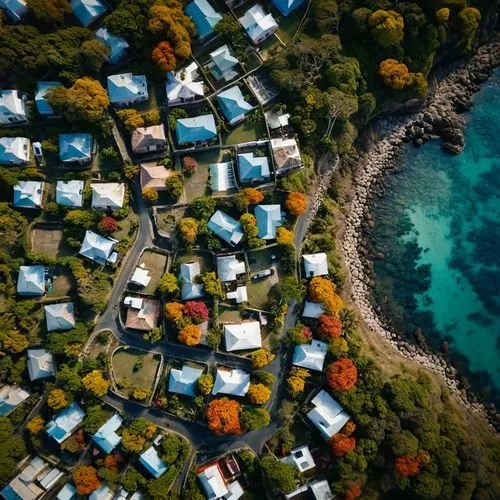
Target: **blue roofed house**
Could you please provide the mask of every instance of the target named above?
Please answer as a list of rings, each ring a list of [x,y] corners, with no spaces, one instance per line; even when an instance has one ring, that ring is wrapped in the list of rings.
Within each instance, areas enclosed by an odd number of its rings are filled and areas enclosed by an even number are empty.
[[[25,96],[16,90],[0,90],[0,124],[3,125],[18,124],[27,122],[27,117],[26,100]]]
[[[276,228],[282,225],[283,218],[281,211],[281,206],[277,203],[272,205],[257,205],[255,208],[255,214],[258,231],[258,237],[267,240],[276,238]]]
[[[148,100],[148,94],[147,79],[145,75],[134,75],[131,73],[125,73],[121,74],[108,76],[107,81],[108,92],[111,103],[117,106],[126,106],[131,104]]]
[[[30,139],[23,137],[2,137],[0,140],[0,165],[22,165],[28,163],[30,158]]]
[[[41,265],[35,265],[31,266],[21,266],[19,270],[17,286],[17,293],[20,295],[29,295],[31,296],[44,295],[45,293],[46,282],[45,277],[45,266]]]
[[[268,157],[264,156],[255,156],[254,153],[243,153],[237,155],[238,163],[238,170],[239,178],[241,183],[257,183],[269,181],[271,175],[270,172]]]
[[[302,6],[305,0],[271,0],[272,4],[285,16],[287,16],[292,12]]]
[[[61,205],[71,207],[83,207],[83,199],[84,181],[80,180],[71,180],[69,181],[57,181],[56,188],[56,202]]]
[[[85,418],[85,413],[79,405],[74,401],[70,406],[59,412],[46,426],[46,433],[53,438],[57,443],[61,443],[72,434],[72,433]]]
[[[38,81],[37,84],[37,90],[35,96],[35,103],[39,114],[45,117],[52,117],[56,116],[53,109],[46,99],[46,95],[48,91],[53,88],[62,86],[63,85],[59,82]]]
[[[0,416],[8,416],[10,413],[27,399],[29,398],[30,394],[19,387],[15,386],[3,385],[0,389]]]
[[[68,330],[73,328],[75,324],[74,306],[72,302],[52,304],[44,306],[45,311],[47,331],[62,330]]]
[[[215,11],[214,9],[207,0],[194,0],[186,6],[185,11],[186,14],[191,17],[196,27],[197,35],[200,39],[205,38],[213,33],[216,25],[222,18],[221,14]]]
[[[28,11],[27,4],[25,0],[0,0],[0,7],[9,17],[13,22],[19,22],[22,18]]]
[[[200,144],[209,141],[217,136],[217,130],[215,120],[213,114],[207,114],[189,118],[178,119],[176,122],[176,128],[177,142],[181,145],[193,143],[194,144]]]
[[[139,461],[144,467],[153,477],[158,478],[165,472],[168,468],[167,464],[163,462],[160,458],[156,449],[152,446],[139,456]]]
[[[107,6],[103,1],[99,0],[71,0],[71,4],[73,15],[78,19],[82,26],[86,27],[93,23],[107,11]]]
[[[243,236],[243,232],[240,223],[220,210],[217,210],[212,216],[208,222],[207,227],[223,240],[233,246],[239,243]]]
[[[59,134],[59,150],[60,160],[64,163],[75,163],[84,164],[92,161],[92,136],[87,133],[75,133],[71,134]]]
[[[105,424],[103,424],[93,436],[93,440],[104,452],[109,454],[121,441],[121,437],[115,432],[119,429],[123,422],[123,420],[118,414],[114,414]]]
[[[261,5],[256,4],[247,11],[239,20],[248,35],[254,44],[258,44],[270,36],[279,28],[272,14],[266,14]]]
[[[47,349],[31,349],[26,352],[28,357],[27,366],[30,380],[32,381],[50,377],[55,375],[55,367],[52,354]]]
[[[196,397],[196,385],[198,380],[203,373],[203,370],[190,367],[184,364],[181,369],[172,368],[170,371],[168,391],[171,392],[193,397]]]
[[[109,32],[107,28],[103,27],[96,32],[96,39],[105,45],[110,49],[110,53],[108,57],[111,64],[116,64],[122,60],[129,46],[128,42],[124,38],[117,36],[113,35]]]
[[[111,500],[115,497],[112,491],[107,485],[103,483],[95,490],[91,493],[88,497],[89,500]]]
[[[210,60],[208,67],[216,80],[224,80],[228,82],[233,79],[238,75],[237,68],[239,62],[237,58],[233,56],[228,45],[223,45],[211,53],[210,54]]]
[[[225,90],[217,95],[217,100],[227,121],[232,125],[244,119],[247,112],[253,109],[252,105],[246,101],[239,87],[236,85],[226,90]]]
[[[13,205],[18,208],[29,208],[36,209],[41,208],[42,204],[44,188],[44,182],[34,181],[20,181],[14,188]]]
[[[77,496],[76,494],[76,490],[75,486],[70,483],[67,483],[59,492],[56,497],[56,500],[72,500]]]

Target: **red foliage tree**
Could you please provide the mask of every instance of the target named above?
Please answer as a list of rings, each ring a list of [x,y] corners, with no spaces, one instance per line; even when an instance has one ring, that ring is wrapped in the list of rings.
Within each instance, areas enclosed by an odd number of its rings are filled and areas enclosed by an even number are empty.
[[[189,156],[185,156],[182,160],[182,168],[184,175],[189,176],[193,175],[198,167],[198,165],[197,161],[193,158]]]
[[[357,379],[357,369],[352,360],[346,358],[342,358],[330,364],[325,371],[328,385],[335,390],[342,391],[348,390],[355,386]]]
[[[104,467],[108,469],[113,471],[118,472],[118,466],[123,460],[123,456],[119,453],[115,453],[113,454],[107,455],[105,459],[104,460]]]
[[[194,323],[199,324],[204,322],[208,320],[209,313],[207,307],[204,302],[198,301],[189,301],[184,304],[183,309],[183,315],[190,318]]]
[[[176,60],[174,52],[169,42],[163,41],[156,45],[152,52],[152,60],[159,68],[162,71],[168,72],[174,69],[176,65]]]
[[[236,401],[225,397],[213,400],[209,404],[206,413],[209,427],[212,432],[218,435],[239,434],[242,432],[240,426],[239,415],[241,411],[241,405]]]
[[[74,470],[73,475],[73,480],[78,494],[83,495],[89,495],[94,491],[100,486],[100,482],[99,478],[97,474],[97,470],[92,466],[88,465],[81,465]]]
[[[342,322],[337,317],[326,314],[321,314],[319,318],[319,325],[317,330],[317,334],[324,340],[330,340],[334,338],[340,337],[342,333]]]
[[[330,444],[333,452],[336,457],[341,457],[354,450],[356,445],[356,441],[354,437],[345,436],[345,435],[338,433],[333,436],[330,440]]]
[[[109,216],[104,216],[99,223],[99,229],[103,232],[107,233],[111,233],[117,230],[118,226],[117,222],[113,217]]]
[[[361,491],[362,493],[361,485],[357,482],[355,482],[350,485],[348,489],[345,493],[344,499],[347,500],[353,500],[361,496]]]
[[[405,477],[409,477],[413,476],[417,474],[419,470],[420,464],[418,457],[413,458],[409,455],[405,455],[396,457],[394,464],[394,468],[398,474]]]

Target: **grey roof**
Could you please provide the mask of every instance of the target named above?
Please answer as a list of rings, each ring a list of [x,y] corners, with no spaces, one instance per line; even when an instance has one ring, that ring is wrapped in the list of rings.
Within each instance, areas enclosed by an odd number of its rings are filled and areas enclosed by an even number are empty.
[[[172,368],[170,371],[168,391],[194,397],[196,394],[196,389],[195,391],[197,381],[202,374],[203,370],[194,368],[184,365],[181,370]]]
[[[92,195],[92,208],[105,208],[110,207],[114,209],[122,208],[125,195],[125,183],[91,183]]]
[[[19,181],[17,185],[14,186],[14,190],[13,203],[15,207],[24,208],[40,208],[42,204],[44,186],[44,182],[34,181]]]
[[[217,274],[219,278],[222,282],[228,282],[236,280],[238,276],[246,273],[245,262],[238,260],[234,254],[233,255],[217,256],[216,260],[217,270]]]
[[[305,272],[305,277],[310,278],[308,277],[322,276],[328,274],[328,262],[326,253],[322,252],[323,253],[307,254],[303,254],[303,260]]]
[[[27,351],[28,360],[27,363],[29,375],[31,381],[49,377],[55,375],[55,368],[52,354],[47,349],[32,349]]]
[[[245,371],[238,369],[217,368],[215,382],[212,390],[212,394],[215,395],[220,393],[238,396],[243,396],[247,393],[250,383],[250,375]]]
[[[41,265],[35,265],[33,266],[21,266],[19,270],[17,289],[17,293],[21,295],[44,295],[46,282],[45,277],[45,266]]]
[[[113,258],[113,250],[118,242],[113,239],[104,237],[92,231],[87,230],[79,254],[92,260],[100,264],[104,264],[107,262],[111,262]]]
[[[72,180],[68,181],[57,181],[56,190],[56,199],[57,203],[64,206],[75,207],[82,207],[83,203],[83,199],[84,181],[80,180]]]
[[[350,419],[350,417],[342,408],[339,403],[332,398],[326,391],[322,390],[310,401],[314,408],[307,413],[308,418],[319,430],[325,439],[329,439],[335,434],[339,432]]]
[[[276,228],[282,225],[282,220],[281,207],[278,203],[273,205],[257,205],[255,208],[255,214],[259,238],[267,240],[276,238]]]
[[[72,329],[75,325],[74,306],[72,302],[67,302],[65,303],[52,304],[44,307],[46,317],[47,331]]]
[[[212,216],[206,226],[218,236],[229,244],[234,245],[238,244],[243,237],[243,232],[240,223],[228,215],[218,209]]]
[[[225,342],[227,351],[247,350],[261,348],[262,342],[259,321],[249,321],[236,324],[224,324],[224,330]]]
[[[182,263],[180,266],[180,275],[179,277],[182,282],[181,293],[182,300],[188,300],[198,298],[203,296],[203,285],[199,283],[196,283],[196,278],[200,273],[200,266],[199,262],[191,262],[187,263]]]
[[[302,344],[295,347],[293,358],[293,364],[305,368],[318,371],[322,371],[324,362],[328,349],[328,343],[317,340],[313,340],[310,344]]]

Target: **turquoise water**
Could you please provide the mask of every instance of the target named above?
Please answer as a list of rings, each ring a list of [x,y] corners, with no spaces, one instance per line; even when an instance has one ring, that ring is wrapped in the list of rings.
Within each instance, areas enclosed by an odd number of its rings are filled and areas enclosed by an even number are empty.
[[[457,157],[442,151],[440,141],[431,141],[418,150],[409,145],[405,151],[405,168],[388,179],[388,191],[385,198],[377,201],[374,207],[375,226],[372,241],[372,252],[383,252],[385,259],[375,262],[376,282],[373,299],[409,338],[420,327],[432,345],[439,347],[446,339],[454,364],[476,389],[498,404],[500,400],[500,127],[500,69],[474,98],[474,109],[466,115],[467,122],[465,150]]]

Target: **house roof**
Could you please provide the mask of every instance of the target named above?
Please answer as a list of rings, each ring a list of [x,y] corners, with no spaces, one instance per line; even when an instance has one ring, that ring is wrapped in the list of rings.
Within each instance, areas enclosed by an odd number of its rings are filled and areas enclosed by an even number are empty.
[[[34,265],[32,266],[21,266],[19,270],[17,286],[17,293],[20,295],[44,295],[46,282],[45,277],[45,267],[42,265]]]
[[[195,389],[198,378],[203,374],[203,370],[194,368],[184,365],[181,370],[174,368],[170,370],[169,383],[168,391],[194,397],[196,393]]]
[[[57,496],[56,495],[56,500],[73,500],[76,496],[76,490],[75,486],[70,483],[67,483],[59,492]]]
[[[43,472],[37,479],[40,484],[45,490],[49,490],[63,475],[63,474],[59,469],[54,467],[50,469]]]
[[[22,471],[13,478],[4,488],[0,493],[5,500],[35,500],[44,494],[44,490],[34,482],[40,476],[43,471],[47,470],[48,466],[40,457],[36,456],[24,467]]]
[[[206,114],[190,118],[178,119],[176,122],[176,130],[177,140],[179,144],[184,144],[194,142],[209,140],[217,136],[217,130],[215,120],[213,114]]]
[[[262,346],[262,342],[260,329],[260,325],[258,321],[250,321],[237,324],[224,324],[224,330],[226,349],[228,351],[246,350],[259,348]]]
[[[67,330],[73,328],[75,325],[74,306],[72,302],[67,302],[65,303],[51,304],[44,307],[47,327],[47,331],[60,330]]]
[[[157,146],[163,146],[167,145],[167,140],[165,134],[165,130],[163,124],[146,127],[142,127],[135,129],[132,133],[131,142],[133,150],[150,147]]]
[[[28,398],[30,394],[19,387],[15,386],[3,385],[0,389],[0,416],[7,416],[18,406]]]
[[[20,96],[19,92],[16,90],[0,90],[0,115],[3,114],[12,115],[25,120],[26,118],[26,105],[24,100]]]
[[[244,495],[244,491],[240,483],[236,480],[231,483],[227,485],[228,490],[228,494],[224,495],[224,500],[236,500],[243,496]]]
[[[245,274],[246,272],[245,262],[238,260],[234,254],[233,255],[217,256],[216,260],[217,270],[217,274],[219,278],[222,282],[227,282],[236,280],[238,275]]]
[[[148,98],[148,94],[147,79],[145,75],[134,75],[131,73],[125,73],[108,76],[107,81],[108,92],[111,103],[120,103],[138,99]]]
[[[325,439],[329,439],[335,434],[339,432],[350,419],[350,417],[334,399],[325,391],[321,390],[311,401],[311,403],[315,407],[306,414],[308,418],[319,430]]]
[[[199,75],[199,69],[196,62],[192,62],[186,67],[175,73],[171,71],[167,73],[166,93],[169,101],[174,101],[182,99],[187,99],[196,98],[196,96],[203,97],[204,95],[204,86],[202,81],[196,81]]]
[[[165,183],[167,179],[171,174],[171,171],[161,165],[157,166],[147,165],[141,165],[140,175],[140,179],[141,189],[143,190],[147,188],[161,189],[165,188]]]
[[[25,0],[0,0],[0,9],[4,10],[11,20],[18,23],[27,12],[28,8]]]
[[[262,178],[270,177],[270,172],[268,158],[264,156],[262,157],[256,156],[252,153],[246,153],[238,154],[238,171],[241,182],[247,182]]]
[[[30,139],[23,137],[2,137],[0,140],[0,164],[4,165],[28,163],[30,154]]]
[[[195,278],[200,274],[200,264],[196,261],[197,262],[182,263],[179,268],[180,272],[179,278],[182,282],[181,293],[182,300],[187,300],[197,298],[203,296],[203,285],[196,282]]]
[[[113,250],[117,243],[117,240],[104,237],[92,231],[87,230],[79,254],[92,260],[100,264],[104,264],[107,262],[113,262],[115,259],[113,254]]]
[[[207,227],[222,239],[231,245],[237,245],[243,236],[243,232],[240,223],[220,210],[217,210],[212,216],[208,222]]]
[[[275,139],[271,139],[271,145],[275,162],[278,170],[284,170],[302,166],[302,162],[297,142],[294,138],[288,139],[277,138]]]
[[[92,195],[92,208],[105,208],[109,207],[114,208],[121,208],[123,205],[125,193],[125,183],[91,183]]]
[[[252,105],[246,101],[239,86],[235,85],[217,95],[217,100],[226,119],[231,123],[243,116],[244,117],[247,112],[253,109]]]
[[[223,77],[227,74],[228,75],[227,80],[231,79],[233,73],[232,69],[240,63],[237,58],[233,56],[228,46],[229,45],[223,45],[211,53],[210,52],[210,57],[214,66],[215,71],[214,76],[219,79]]]
[[[188,4],[185,9],[185,13],[191,17],[196,27],[198,37],[203,38],[214,32],[215,25],[223,18],[210,4],[207,0],[195,0]]]
[[[93,436],[93,440],[105,453],[109,453],[121,442],[121,438],[116,432],[123,423],[123,419],[119,415],[115,413],[107,422],[103,424]]]
[[[227,488],[222,474],[220,468],[217,463],[205,468],[202,472],[198,473],[198,477],[205,491],[208,500],[215,500],[225,496],[229,492]]]
[[[85,417],[85,413],[77,403],[73,402],[70,406],[56,414],[53,418],[46,426],[46,433],[53,438],[56,442],[61,443],[70,435],[83,420]]]
[[[293,11],[300,7],[304,2],[306,0],[271,0],[274,6],[285,16],[289,15]]]
[[[113,493],[107,485],[103,483],[101,486],[91,493],[88,497],[89,500],[112,500],[113,498]]]
[[[303,260],[305,272],[305,277],[310,278],[308,277],[322,276],[328,274],[328,267],[327,254],[323,252],[324,253],[306,254],[303,255]]]
[[[69,181],[57,181],[56,188],[56,200],[58,204],[71,207],[82,207],[83,203],[83,197],[84,181],[78,180],[71,180]]]
[[[24,208],[37,208],[41,207],[42,203],[44,186],[44,182],[34,181],[20,181],[14,188],[13,203],[15,207]]]
[[[132,276],[130,280],[130,282],[140,286],[144,287],[148,285],[151,279],[151,276],[149,275],[149,271],[140,267],[136,267]]]
[[[83,26],[86,27],[93,23],[97,19],[107,11],[105,3],[100,0],[71,0],[71,5],[74,16],[78,19]]]
[[[293,358],[293,364],[301,367],[319,371],[322,371],[324,362],[328,349],[328,344],[325,342],[313,340],[311,344],[300,344],[295,347]]]
[[[272,109],[265,112],[265,116],[267,120],[270,129],[273,130],[281,128],[288,125],[290,114],[286,113],[285,114],[282,110]]]
[[[246,11],[246,12],[239,20],[245,30],[252,40],[252,41],[256,42],[261,35],[269,31],[276,30],[278,26],[272,14],[266,14],[261,5],[257,4]]]
[[[90,134],[86,133],[76,133],[72,134],[59,134],[59,150],[60,160],[64,162],[81,161],[86,161],[92,159],[91,148],[92,139]]]
[[[226,292],[226,298],[230,300],[235,300],[237,304],[248,302],[248,298],[247,287],[245,286],[237,286],[236,290],[228,292]]]
[[[304,303],[304,307],[303,311],[302,316],[307,318],[318,319],[321,314],[325,313],[325,309],[321,303],[309,302],[311,301],[306,300]]]
[[[53,81],[38,81],[37,84],[37,90],[35,96],[35,103],[38,111],[40,115],[45,116],[54,116],[54,111],[51,106],[48,102],[46,98],[47,91],[52,88],[63,86],[61,82]]]
[[[133,307],[128,307],[127,311],[126,326],[128,328],[146,331],[148,331],[157,326],[160,313],[160,303],[158,300],[148,299],[142,299],[142,304],[140,310]]]
[[[145,451],[141,454],[139,458],[139,462],[144,466],[153,477],[157,478],[161,476],[168,468],[167,464],[161,460],[156,449],[152,446]]]
[[[229,162],[210,164],[210,182],[212,191],[217,192],[226,191],[232,189],[236,187],[236,182],[234,177],[233,164],[231,160]]]
[[[267,240],[276,238],[276,228],[282,225],[281,205],[275,204],[273,205],[257,205],[255,208],[256,223],[258,228],[258,237]]]
[[[328,481],[324,479],[322,480],[316,478],[309,482],[309,486],[313,495],[316,500],[331,500],[335,498],[331,491]]]
[[[103,27],[96,32],[96,39],[107,46],[110,50],[109,60],[113,64],[115,64],[121,60],[129,46],[128,42],[124,38],[117,36],[113,35],[109,32],[107,28]]]
[[[220,393],[224,394],[228,394],[236,396],[243,396],[247,393],[250,383],[250,375],[245,371],[238,369],[217,368],[215,382],[212,391],[212,396]]]
[[[27,351],[28,360],[27,363],[30,380],[32,381],[52,376],[55,374],[55,368],[52,354],[47,349],[31,349]]]
[[[315,463],[309,449],[308,444],[304,444],[291,450],[289,455],[280,459],[281,462],[296,466],[300,472],[304,472],[311,469],[315,467]]]

